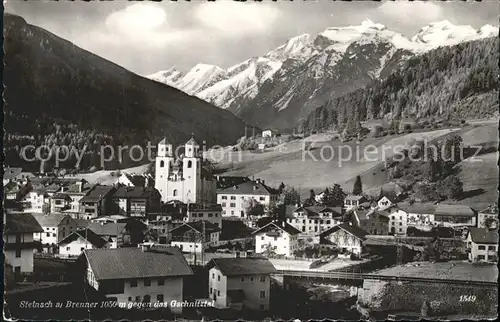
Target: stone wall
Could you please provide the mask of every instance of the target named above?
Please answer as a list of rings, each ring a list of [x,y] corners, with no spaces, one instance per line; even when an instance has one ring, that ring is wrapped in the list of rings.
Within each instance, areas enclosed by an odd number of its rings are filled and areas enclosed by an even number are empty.
[[[474,314],[483,315],[496,314],[498,304],[498,290],[497,286],[483,286],[436,283],[414,282],[385,281],[379,280],[364,280],[363,287],[358,292],[358,303],[371,311],[395,311],[420,312],[422,304],[425,300],[429,301],[431,308],[431,315],[452,314]]]

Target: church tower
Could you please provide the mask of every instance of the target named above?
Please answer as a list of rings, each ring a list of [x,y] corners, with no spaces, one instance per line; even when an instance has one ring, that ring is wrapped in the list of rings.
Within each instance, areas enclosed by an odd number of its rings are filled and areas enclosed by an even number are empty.
[[[185,195],[186,203],[196,203],[200,201],[201,197],[202,190],[201,173],[201,158],[198,144],[195,140],[192,133],[190,140],[185,143],[185,155],[183,161],[183,173],[185,192],[184,190]]]
[[[160,193],[164,202],[168,201],[168,182],[170,174],[170,170],[174,160],[172,143],[171,145],[165,138],[158,143],[158,150],[156,159],[155,170],[155,187]]]

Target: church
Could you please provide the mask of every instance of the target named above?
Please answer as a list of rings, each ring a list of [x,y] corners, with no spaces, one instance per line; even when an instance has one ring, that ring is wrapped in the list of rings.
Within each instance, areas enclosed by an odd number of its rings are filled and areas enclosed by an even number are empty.
[[[196,141],[192,135],[189,141],[184,144],[184,153],[180,155],[174,154],[173,145],[167,142],[166,138],[159,142],[158,147],[155,168],[155,187],[161,194],[163,202],[175,200],[185,203],[212,203],[216,201],[216,180],[209,171],[203,167],[203,156]]]

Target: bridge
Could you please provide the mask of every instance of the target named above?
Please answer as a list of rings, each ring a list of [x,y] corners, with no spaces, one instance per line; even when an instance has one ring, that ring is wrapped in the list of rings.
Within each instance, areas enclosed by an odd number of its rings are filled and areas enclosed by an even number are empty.
[[[465,285],[488,286],[497,286],[498,282],[488,281],[469,280],[449,279],[403,276],[395,276],[371,274],[365,274],[358,272],[345,272],[341,271],[333,272],[311,271],[290,270],[278,270],[274,275],[278,276],[302,278],[308,278],[323,279],[332,281],[336,280],[341,281],[362,281],[366,279],[392,281],[422,282],[425,283],[437,283],[454,284]]]

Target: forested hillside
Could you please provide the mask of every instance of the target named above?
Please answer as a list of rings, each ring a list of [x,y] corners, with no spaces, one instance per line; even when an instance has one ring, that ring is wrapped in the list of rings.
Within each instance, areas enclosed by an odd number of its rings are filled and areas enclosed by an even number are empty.
[[[331,100],[308,115],[307,120],[298,126],[305,131],[333,128],[353,130],[360,121],[379,118],[400,119],[409,117],[422,118],[437,116],[454,119],[476,118],[490,116],[498,111],[499,38],[488,38],[486,39],[463,43],[452,47],[442,47],[431,51],[423,55],[411,58],[404,67],[396,71],[386,78],[348,94]]]
[[[244,125],[242,121],[230,113],[166,85],[146,79],[83,49],[43,29],[29,24],[21,17],[6,14],[4,18],[4,29],[5,65],[4,69],[5,101],[5,151],[7,164],[27,167],[34,171],[40,167],[33,162],[26,165],[18,156],[20,148],[29,144],[54,146],[65,145],[81,149],[86,145],[86,152],[95,157],[101,146],[108,144],[114,146],[139,144],[145,148],[145,142],[151,141],[154,146],[161,138],[166,137],[173,143],[185,143],[193,133],[208,144],[232,144],[244,134]],[[83,168],[89,165],[99,166],[89,161]]]

